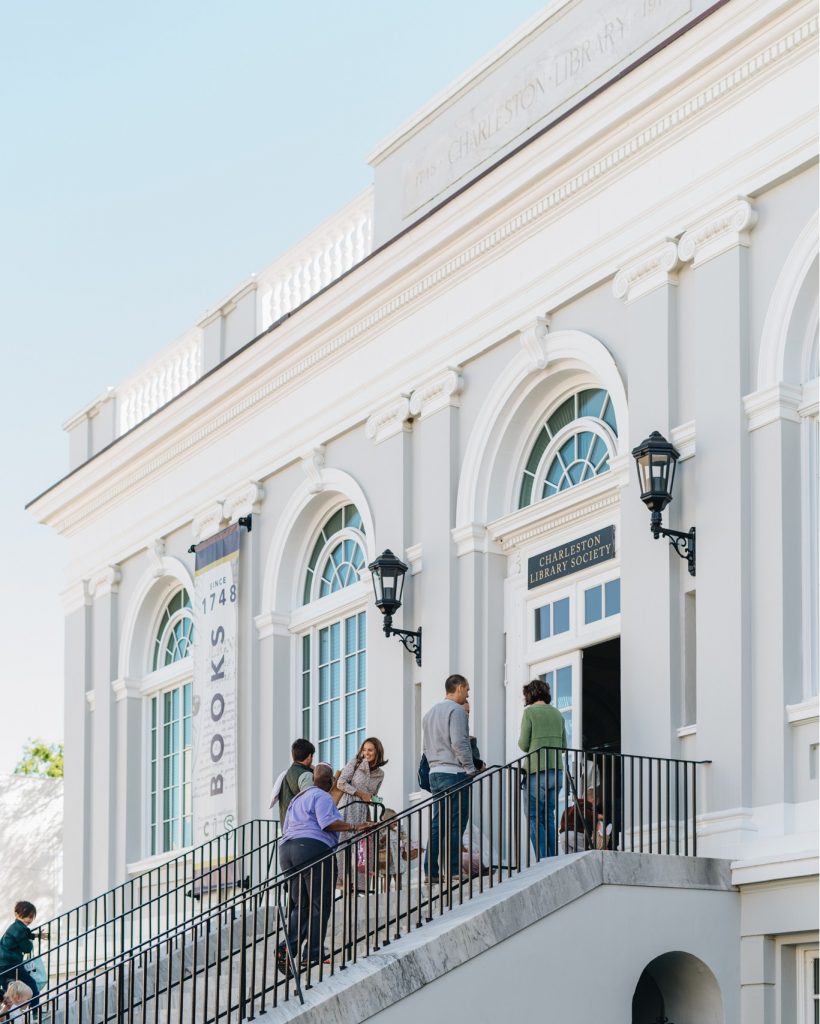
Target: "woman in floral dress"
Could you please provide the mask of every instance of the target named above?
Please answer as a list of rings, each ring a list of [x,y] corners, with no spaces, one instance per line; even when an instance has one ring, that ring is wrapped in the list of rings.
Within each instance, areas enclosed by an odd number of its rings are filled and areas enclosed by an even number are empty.
[[[367,805],[378,792],[384,779],[383,765],[387,763],[382,742],[376,736],[365,739],[355,757],[350,760],[340,772],[336,785],[343,793],[338,802],[338,807],[344,821],[353,824],[359,824],[368,820],[368,812]],[[345,879],[345,855],[343,850],[338,853],[338,869],[340,882]],[[351,871],[356,872],[356,864],[354,859],[351,863]]]

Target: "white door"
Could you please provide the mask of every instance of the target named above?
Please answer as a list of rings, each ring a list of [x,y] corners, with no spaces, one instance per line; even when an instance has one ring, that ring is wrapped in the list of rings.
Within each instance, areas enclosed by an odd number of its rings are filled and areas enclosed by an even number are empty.
[[[548,683],[552,697],[552,703],[562,714],[566,722],[567,748],[580,747],[581,743],[582,703],[582,651],[576,650],[564,655],[539,662],[531,666],[532,678],[539,677]]]

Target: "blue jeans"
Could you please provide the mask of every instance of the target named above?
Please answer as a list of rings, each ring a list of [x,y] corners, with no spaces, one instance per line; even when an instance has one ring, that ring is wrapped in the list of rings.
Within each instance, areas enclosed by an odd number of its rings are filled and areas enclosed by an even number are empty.
[[[442,800],[434,805],[430,837],[424,860],[425,871],[430,879],[439,879],[439,842],[443,856],[447,857],[447,844],[449,840],[450,875],[459,878],[461,871],[461,837],[467,825],[470,794],[468,783],[470,777],[465,772],[453,773],[430,772],[431,793],[434,797],[451,790],[455,790],[450,798]],[[443,830],[440,822],[442,814],[445,820]]]
[[[529,775],[526,785],[529,795],[529,818],[530,840],[538,858],[556,855],[556,833],[555,810],[558,793],[562,786],[563,774],[562,770],[551,769]]]

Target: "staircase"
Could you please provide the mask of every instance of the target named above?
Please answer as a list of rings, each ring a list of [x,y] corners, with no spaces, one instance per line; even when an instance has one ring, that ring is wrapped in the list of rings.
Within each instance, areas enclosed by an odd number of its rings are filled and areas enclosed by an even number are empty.
[[[499,899],[544,871],[559,873],[588,858],[619,858],[618,851],[639,854],[638,869],[663,860],[671,866],[696,855],[696,804],[698,763],[639,756],[572,750],[558,753],[564,757],[562,797],[556,804],[553,824],[559,834],[567,808],[574,810],[579,830],[572,844],[592,850],[599,844],[612,846],[607,852],[540,858],[530,841],[541,823],[530,823],[525,810],[530,781],[523,770],[526,757],[487,770],[469,784],[460,863],[470,873],[452,876],[445,827],[439,832],[441,884],[426,884],[420,856],[436,813],[446,821],[459,807],[451,792],[433,798],[375,826],[370,834],[340,844],[343,866],[327,911],[326,963],[310,965],[305,949],[295,949],[287,962],[277,958],[287,930],[289,886],[303,885],[316,894],[335,868],[335,852],[288,878],[258,869],[247,885],[222,893],[217,905],[189,908],[161,933],[122,943],[66,980],[56,979],[41,998],[43,1022],[94,1024],[117,1021],[239,1022],[275,1010],[286,1019],[318,998],[376,964],[374,957],[397,956],[432,933],[432,926]],[[295,915],[305,922],[310,943],[307,907],[294,900]],[[275,840],[253,847],[252,858]]]

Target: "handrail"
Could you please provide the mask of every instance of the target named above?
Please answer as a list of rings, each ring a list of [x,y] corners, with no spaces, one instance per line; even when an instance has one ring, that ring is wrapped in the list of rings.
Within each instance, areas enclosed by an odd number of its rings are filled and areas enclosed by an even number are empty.
[[[221,1022],[251,1018],[302,992],[296,981],[302,972],[305,988],[397,939],[558,851],[539,849],[540,826],[569,840],[570,802],[564,797],[544,801],[549,821],[537,798],[540,775],[528,772],[529,754],[430,798],[373,827],[368,835],[349,840],[317,861],[289,874],[278,874],[228,896],[215,908],[205,908],[157,937],[139,943],[80,976],[57,984],[42,996],[41,1005],[68,1020],[74,1004],[81,1003],[96,1021],[130,1020],[172,1011],[175,1021]],[[545,784],[568,794],[584,820],[593,822],[580,848],[597,847],[663,854],[697,855],[697,773],[700,762],[635,755],[543,748],[545,760],[557,756],[560,766],[554,776],[545,775]],[[438,886],[423,880],[419,852],[432,831],[435,818],[442,822],[434,849],[440,865]],[[303,926],[306,948],[289,948],[284,944],[286,889],[294,926]],[[310,947],[319,948],[321,921],[326,918],[330,931],[328,962],[311,963]],[[337,859],[341,862],[341,894],[332,898]],[[309,914],[308,895],[316,896],[317,914]],[[534,793],[534,815],[531,820],[526,809]],[[461,850],[452,850],[451,827]]]
[[[194,847],[190,848],[89,900],[48,920],[38,927],[39,934],[32,956],[43,960],[49,978],[75,975],[107,954],[121,953],[146,938],[163,933],[175,923],[183,922],[191,917],[192,904],[206,892],[212,896],[210,902],[220,902],[225,894],[251,880],[257,882],[268,874],[275,852],[280,829],[279,822],[268,819],[254,819]]]

